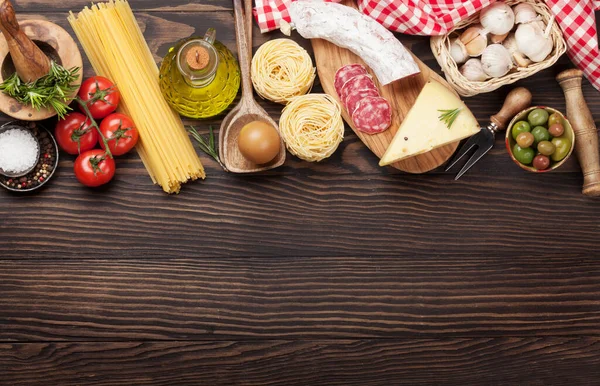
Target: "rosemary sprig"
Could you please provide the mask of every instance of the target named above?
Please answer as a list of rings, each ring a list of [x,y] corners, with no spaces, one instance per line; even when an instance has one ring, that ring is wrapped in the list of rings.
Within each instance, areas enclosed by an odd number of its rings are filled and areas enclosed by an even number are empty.
[[[216,143],[215,137],[212,126],[209,126],[209,134],[208,139],[199,134],[196,128],[192,126],[189,126],[188,131],[192,136],[198,143],[201,150],[208,155],[215,159],[222,168],[226,171],[228,171],[224,164],[220,161],[218,149]]]
[[[441,121],[445,123],[448,129],[450,129],[457,117],[461,111],[460,107],[452,110],[438,110],[438,112],[443,113],[437,118]]]
[[[22,104],[29,105],[37,109],[49,107],[54,109],[57,113],[58,117],[62,119],[67,112],[72,109],[67,105],[70,102],[69,95],[77,89],[73,83],[77,80],[79,68],[75,67],[67,69],[52,61],[48,74],[33,82],[23,82],[18,76],[16,72],[0,84],[0,91],[14,98]]]

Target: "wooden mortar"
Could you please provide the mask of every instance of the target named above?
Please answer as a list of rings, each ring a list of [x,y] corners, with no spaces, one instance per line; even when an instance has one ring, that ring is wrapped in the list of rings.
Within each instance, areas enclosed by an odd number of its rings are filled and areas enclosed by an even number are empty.
[[[576,154],[584,176],[583,189],[583,195],[598,197],[600,194],[600,164],[598,134],[593,118],[584,98],[581,87],[583,72],[577,69],[571,69],[561,72],[556,78],[564,92],[567,106],[566,115],[572,125],[576,138],[575,145]]]
[[[60,26],[45,20],[29,20],[17,22],[12,4],[9,0],[0,0],[0,30],[4,38],[0,40],[0,83],[14,73],[11,62],[22,81],[34,81],[49,73],[50,59],[54,60],[59,64],[68,69],[79,66],[79,78],[75,81],[76,88],[71,97],[76,95],[82,80],[82,58],[76,43],[72,37]],[[15,119],[30,121],[42,120],[56,115],[55,109],[50,108],[37,110],[29,105],[23,105],[10,96],[0,92],[0,110]],[[43,50],[38,46],[44,46]]]

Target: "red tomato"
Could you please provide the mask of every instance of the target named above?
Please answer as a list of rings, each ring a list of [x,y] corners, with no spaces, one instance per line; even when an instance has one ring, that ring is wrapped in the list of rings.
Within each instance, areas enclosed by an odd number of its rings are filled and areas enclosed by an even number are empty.
[[[55,128],[55,137],[61,149],[70,154],[76,155],[94,148],[97,144],[99,135],[96,129],[91,126],[91,121],[82,114],[77,112],[68,113],[62,120],[59,120]]]
[[[127,153],[136,145],[139,137],[138,131],[130,117],[119,113],[114,113],[103,119],[100,125],[100,130],[108,142],[109,149],[114,156],[119,156]],[[100,146],[105,149],[104,141],[100,141]]]
[[[120,100],[120,93],[117,88],[109,79],[99,76],[93,76],[82,83],[78,95],[86,104],[91,114],[94,119],[100,119],[105,117],[116,110],[117,107]]]
[[[116,165],[114,160],[106,155],[104,150],[96,149],[94,150],[90,150],[78,156],[74,164],[74,170],[76,178],[84,185],[90,187],[95,187],[103,185],[109,182],[114,177]]]

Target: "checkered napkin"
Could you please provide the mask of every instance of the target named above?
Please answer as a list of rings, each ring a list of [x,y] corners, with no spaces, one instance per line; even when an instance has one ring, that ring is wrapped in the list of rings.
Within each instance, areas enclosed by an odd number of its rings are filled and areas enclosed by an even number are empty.
[[[497,0],[357,0],[360,10],[365,14],[370,16],[390,30],[403,33],[418,35],[441,35],[452,29],[456,23],[472,15]],[[594,10],[600,10],[600,0],[545,0],[547,4],[555,15],[567,41],[569,58],[583,71],[594,86],[600,91],[600,54],[598,43]],[[279,28],[279,22],[283,20],[290,21],[286,5],[295,0],[256,0],[254,14],[260,28],[263,33]],[[328,1],[339,2],[339,0],[323,0]]]

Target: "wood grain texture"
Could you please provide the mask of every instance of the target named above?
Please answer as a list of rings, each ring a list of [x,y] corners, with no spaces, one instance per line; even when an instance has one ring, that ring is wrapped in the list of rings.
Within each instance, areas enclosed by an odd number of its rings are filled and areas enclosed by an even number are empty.
[[[180,196],[166,196],[152,184],[136,154],[119,159],[116,181],[102,190],[81,188],[71,173],[73,157],[63,156],[56,179],[36,195],[18,196],[0,190],[0,384],[15,385],[294,385],[598,385],[599,374],[600,262],[597,251],[599,203],[580,194],[582,176],[574,157],[558,171],[545,176],[528,175],[512,163],[498,137],[495,148],[457,183],[452,182],[453,174],[438,170],[426,176],[410,176],[391,168],[378,168],[377,159],[348,128],[343,145],[331,159],[314,165],[290,156],[282,168],[249,176],[228,175],[206,156],[208,180],[186,186]],[[175,41],[216,26],[219,39],[235,53],[232,1],[130,0],[157,62]],[[556,66],[518,84],[534,90],[534,103],[565,109],[564,97],[554,77],[571,65],[565,56]],[[89,5],[89,0],[57,1],[17,0],[16,12],[31,11],[22,16],[52,20],[70,31],[64,11]],[[481,123],[498,110],[509,88],[466,100]],[[402,41],[431,68],[439,72],[426,38],[402,36]],[[584,80],[583,93],[596,120],[600,119],[600,94]],[[186,120],[206,133],[209,125],[219,126],[222,117],[207,121]],[[280,33],[261,35],[254,26],[254,48]],[[275,119],[282,106],[259,101]],[[294,39],[310,51],[310,43],[295,35]],[[86,59],[86,76],[93,74]]]
[[[27,82],[33,82],[48,74],[50,67],[50,60],[22,29],[17,21],[14,9],[10,0],[0,0],[0,29],[11,54],[12,60],[18,74],[21,79]],[[0,59],[4,62],[5,54]]]
[[[325,386],[452,385],[552,385],[556,386],[597,385],[600,374],[600,338],[494,338],[437,340],[431,339],[394,340],[278,341],[241,342],[235,341],[211,342],[182,342],[62,343],[0,344],[0,376],[4,382],[14,386],[59,384],[63,386],[84,384],[96,386],[131,385],[196,385]]]
[[[77,258],[92,253],[97,258],[116,256],[145,258],[239,256],[338,256],[342,255],[451,256],[530,253],[534,255],[590,254],[596,252],[599,224],[597,220],[600,209],[597,202],[580,194],[581,178],[580,174],[532,175],[524,173],[504,175],[497,169],[493,182],[478,174],[452,183],[452,176],[441,174],[427,177],[365,174],[354,163],[356,156],[341,150],[331,162],[348,170],[335,176],[308,168],[281,167],[270,174],[243,177],[215,171],[203,183],[189,184],[177,198],[167,197],[151,184],[134,155],[118,161],[118,170],[114,181],[105,188],[94,190],[81,187],[72,173],[72,157],[63,159],[54,180],[38,194],[23,196],[3,193],[3,204],[0,208],[1,258]],[[555,237],[556,227],[561,227],[560,237]]]
[[[0,261],[0,342],[48,341],[193,340],[372,338],[437,338],[523,336],[600,336],[600,261],[592,257],[505,255],[483,257],[439,258],[402,257],[270,258],[168,259],[159,261],[125,260],[120,259],[64,261]]]
[[[61,65],[68,69],[75,67],[79,68],[77,80],[71,84],[75,86],[69,97],[76,96],[82,83],[83,69],[82,56],[73,37],[61,27],[47,20],[25,20],[19,23],[20,30],[27,38],[37,42],[43,42],[56,58]],[[29,121],[38,121],[53,117],[58,113],[52,108],[45,108],[37,109],[29,105],[24,105],[8,95],[0,93],[0,110],[15,119]],[[0,63],[4,63],[8,55],[13,61],[16,57],[12,52],[16,49],[10,47],[6,40],[0,38]],[[27,67],[29,62],[35,61],[34,53],[29,52],[27,59],[21,55],[22,66]],[[46,75],[48,71],[38,67],[38,71]],[[4,74],[0,71],[0,82],[4,81]],[[45,53],[38,49],[47,61],[48,60]],[[9,71],[8,75],[13,75]]]
[[[219,152],[220,158],[230,173],[254,173],[266,171],[283,165],[286,158],[286,150],[283,138],[275,134],[279,140],[279,147],[278,154],[271,160],[262,164],[257,164],[244,157],[238,145],[238,137],[243,128],[249,123],[258,121],[265,123],[279,132],[278,124],[273,119],[257,102],[254,98],[251,71],[252,51],[250,42],[252,41],[252,28],[247,28],[252,22],[252,12],[246,1],[246,10],[240,0],[235,0],[235,12],[237,52],[240,69],[242,95],[238,104],[232,108],[221,124],[219,134]]]
[[[161,194],[140,171],[140,163],[119,160],[116,180],[103,189],[93,190],[80,187],[71,171],[72,161],[62,161],[55,180],[35,196],[4,195],[0,215],[2,258],[79,258],[91,253],[96,257],[126,257],[152,259],[170,257],[263,256],[372,256],[393,254],[397,256],[462,256],[530,253],[537,256],[594,254],[598,246],[598,202],[580,195],[581,175],[564,174],[560,177],[520,175],[496,176],[494,181],[477,181],[478,176],[451,183],[451,175],[437,175],[424,179],[413,176],[346,174],[335,177],[313,173],[311,168],[303,172],[284,167],[269,175],[245,177],[215,174],[204,183],[188,185],[176,199]],[[560,237],[556,237],[556,226],[561,227]]]
[[[583,194],[594,197],[600,195],[600,164],[599,145],[597,129],[590,111],[584,99],[581,87],[583,73],[580,69],[565,70],[557,76],[557,80],[564,92],[567,105],[566,115],[568,116],[573,128],[575,135],[575,142],[576,152],[584,177],[584,185],[582,190]]]
[[[159,13],[163,14],[173,12],[200,12],[204,13],[213,12],[230,11],[234,8],[231,0],[224,1],[222,0],[170,0],[166,1],[162,0],[128,0],[131,6],[134,11],[139,11]],[[49,0],[16,0],[14,6],[16,12],[21,13],[25,12],[29,13],[34,12],[66,12],[70,11],[77,12],[87,6],[90,6],[91,2],[84,0],[71,0],[64,2]]]
[[[417,57],[414,57],[421,71],[419,74],[399,80],[385,86],[381,85],[376,77],[361,58],[347,49],[342,48],[322,39],[313,39],[311,42],[321,85],[326,93],[330,95],[343,107],[345,103],[340,100],[334,85],[335,75],[338,70],[345,65],[357,63],[363,64],[368,70],[381,94],[390,104],[392,108],[392,122],[388,130],[377,134],[367,134],[362,132],[354,127],[351,115],[344,107],[342,109],[342,115],[347,124],[361,140],[377,157],[381,158],[391,143],[402,122],[414,104],[424,85],[431,79],[435,80],[451,89],[445,79],[432,70]],[[413,173],[424,173],[432,170],[444,164],[457,149],[459,142],[455,142],[425,153],[388,165],[403,171]],[[347,0],[343,4],[357,8],[354,0]]]

